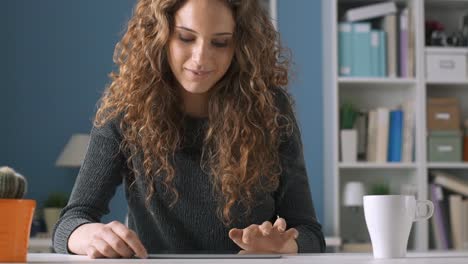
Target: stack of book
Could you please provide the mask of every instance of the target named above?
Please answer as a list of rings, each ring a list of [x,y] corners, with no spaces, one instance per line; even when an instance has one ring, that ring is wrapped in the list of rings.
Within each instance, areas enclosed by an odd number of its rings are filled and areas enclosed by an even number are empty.
[[[433,179],[429,186],[429,196],[434,204],[434,214],[431,220],[431,240],[434,248],[441,250],[453,249],[458,250],[468,250],[468,181],[456,176],[440,171],[432,171],[431,175]]]
[[[414,76],[415,69],[414,54],[414,35],[412,23],[411,11],[408,7],[398,10],[394,2],[385,2],[347,10],[343,21],[338,24],[338,49],[339,67],[338,71],[340,76],[349,77],[401,77],[405,78]]]
[[[414,108],[414,100],[408,100],[396,109],[390,109],[385,107],[381,107],[367,111],[362,111],[356,122],[356,128],[358,132],[358,158],[360,161],[375,162],[403,162],[408,163],[414,161],[414,131],[415,127]]]

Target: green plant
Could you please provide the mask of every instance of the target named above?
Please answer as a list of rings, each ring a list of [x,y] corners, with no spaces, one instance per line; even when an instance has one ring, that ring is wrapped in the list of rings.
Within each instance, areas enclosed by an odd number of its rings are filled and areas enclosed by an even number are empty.
[[[349,102],[346,102],[341,105],[340,112],[340,125],[341,129],[352,129],[359,114],[359,113],[355,105]]]
[[[25,178],[21,175],[13,170],[12,168],[4,166],[5,167],[0,167],[0,198],[5,199],[21,199],[25,195],[27,188],[27,182]]]
[[[388,184],[384,183],[379,183],[372,185],[370,195],[386,195],[390,194],[390,188]]]
[[[62,208],[66,206],[68,202],[68,195],[62,192],[52,192],[54,193],[50,193],[47,199],[45,200],[44,205],[45,208]]]

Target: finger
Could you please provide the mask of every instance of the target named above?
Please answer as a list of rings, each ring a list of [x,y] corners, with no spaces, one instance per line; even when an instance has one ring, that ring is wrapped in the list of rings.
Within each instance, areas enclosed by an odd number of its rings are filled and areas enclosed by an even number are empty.
[[[277,229],[281,232],[284,232],[285,231],[287,226],[286,223],[285,219],[280,217],[275,221],[275,222],[273,226],[273,227]]]
[[[134,231],[131,230],[121,223],[116,221],[114,221],[109,224],[115,234],[119,236],[130,248],[135,254],[137,256],[141,258],[147,258],[148,255],[146,250],[142,243]]]
[[[295,228],[291,228],[289,229],[285,232],[283,234],[284,238],[285,236],[286,241],[292,239],[297,239],[299,235],[299,233]]]
[[[258,225],[250,225],[250,226],[244,229],[242,237],[242,242],[246,244],[248,244],[252,242],[257,236],[259,236],[260,231],[259,230]]]
[[[270,234],[273,227],[271,223],[272,222],[266,221],[262,223],[263,224],[259,226],[259,228],[263,235],[265,236]]]
[[[101,239],[102,239],[113,248],[115,252],[116,252],[121,256],[126,258],[130,258],[131,257],[135,254],[133,250],[128,246],[126,242],[123,240],[116,234],[114,232],[111,228],[108,228],[104,227],[106,231],[101,234]]]
[[[239,246],[239,247],[244,249],[246,246],[242,241],[243,230],[241,229],[234,228],[229,231],[229,236],[231,240]]]
[[[121,256],[108,244],[108,243],[101,239],[95,239],[97,240],[93,240],[92,245],[103,257],[110,258],[117,258]]]
[[[86,249],[86,253],[88,257],[93,259],[105,257],[93,246],[91,245]]]

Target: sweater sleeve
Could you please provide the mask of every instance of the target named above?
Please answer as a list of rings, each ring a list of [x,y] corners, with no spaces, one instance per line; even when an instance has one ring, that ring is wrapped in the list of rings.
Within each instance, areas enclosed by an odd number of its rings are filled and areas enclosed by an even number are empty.
[[[306,169],[304,161],[303,150],[300,131],[291,106],[287,98],[283,97],[280,101],[280,105],[283,113],[290,118],[293,131],[289,136],[285,137],[280,146],[280,156],[282,167],[282,173],[280,179],[280,186],[275,194],[277,214],[286,220],[288,228],[292,227],[296,228],[299,233],[297,240],[298,248],[299,253],[311,253],[324,252],[326,246],[320,223],[317,220],[311,196]]]
[[[58,253],[71,253],[68,249],[68,240],[72,232],[80,226],[87,223],[100,222],[102,216],[109,213],[109,202],[114,195],[117,187],[122,183],[122,171],[125,160],[119,149],[121,139],[119,125],[116,119],[108,122],[101,127],[93,127],[90,136],[90,140],[88,148],[70,197],[68,204],[62,211],[59,219],[55,226],[52,237],[54,250]]]

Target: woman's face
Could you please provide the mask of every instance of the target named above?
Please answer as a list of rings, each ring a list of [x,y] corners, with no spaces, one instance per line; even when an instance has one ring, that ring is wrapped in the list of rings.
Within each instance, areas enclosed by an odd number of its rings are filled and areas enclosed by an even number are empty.
[[[224,76],[230,65],[233,57],[234,49],[234,41],[233,36],[235,24],[232,12],[222,1],[216,0],[189,0],[175,13],[174,30],[168,44],[168,55],[170,67],[177,80],[183,89],[190,93],[201,94],[207,92]]]

